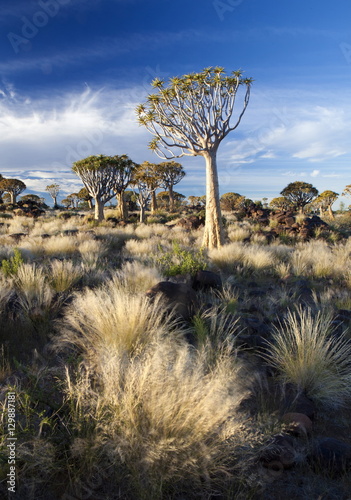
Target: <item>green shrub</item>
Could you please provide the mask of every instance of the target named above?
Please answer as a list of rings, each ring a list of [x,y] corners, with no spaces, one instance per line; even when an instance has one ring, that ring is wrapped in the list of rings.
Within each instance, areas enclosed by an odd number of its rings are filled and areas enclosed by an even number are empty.
[[[2,260],[1,269],[5,276],[9,276],[16,275],[21,264],[25,263],[24,262],[22,255],[19,249],[15,248],[14,250],[14,254],[11,258]]]
[[[172,247],[172,251],[164,253],[157,261],[158,264],[161,268],[162,274],[168,277],[183,274],[189,274],[194,275],[197,271],[206,269],[207,263],[204,256],[203,249],[196,251],[182,250],[177,242],[173,242]],[[162,246],[159,250],[163,252]]]

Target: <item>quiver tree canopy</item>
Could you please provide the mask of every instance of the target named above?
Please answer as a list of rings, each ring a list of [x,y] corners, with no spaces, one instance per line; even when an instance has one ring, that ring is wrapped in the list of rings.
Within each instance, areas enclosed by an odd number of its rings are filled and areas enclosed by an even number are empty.
[[[17,196],[23,192],[26,188],[26,186],[24,182],[18,179],[8,179],[2,178],[0,181],[0,192],[4,193],[5,192],[9,194],[11,203],[14,204],[16,203]]]
[[[106,203],[113,198],[120,188],[121,176],[121,170],[123,170],[125,163],[131,161],[126,155],[119,156],[117,155],[112,157],[103,155],[91,156],[78,161],[73,164],[72,170],[79,176],[89,193],[95,199],[95,219],[101,221],[104,217],[103,208]]]
[[[209,247],[216,247],[222,245],[224,236],[220,210],[217,165],[216,160],[217,150],[220,143],[229,133],[237,128],[248,105],[252,79],[242,77],[242,71],[234,71],[230,75],[226,75],[222,67],[209,67],[198,73],[194,73],[180,77],[171,78],[166,87],[164,81],[157,78],[151,83],[156,92],[149,95],[145,104],[140,104],[136,110],[139,123],[147,128],[154,136],[149,146],[160,158],[169,159],[186,155],[190,156],[203,155],[206,161],[206,222],[203,245]],[[241,86],[245,87],[244,103],[240,113],[231,121],[238,90]]]
[[[168,190],[169,200],[169,210],[172,212],[174,208],[174,194],[173,187],[181,181],[185,175],[185,172],[181,164],[174,161],[169,161],[160,163],[159,166],[161,177],[161,187]]]
[[[302,212],[305,206],[313,200],[318,194],[318,190],[309,183],[304,182],[300,181],[296,181],[289,184],[282,190],[280,194],[288,200],[298,209]]]

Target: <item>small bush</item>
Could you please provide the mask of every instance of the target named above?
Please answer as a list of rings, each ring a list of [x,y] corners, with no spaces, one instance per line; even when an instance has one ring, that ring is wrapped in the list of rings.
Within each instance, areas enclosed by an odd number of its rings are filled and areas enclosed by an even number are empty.
[[[204,255],[203,249],[198,250],[197,252],[181,249],[178,243],[174,242],[172,246],[174,251],[164,253],[162,256],[157,259],[157,263],[161,268],[161,270],[164,275],[169,277],[184,274],[195,275],[196,271],[206,269],[207,265]],[[159,251],[163,251],[161,247]]]
[[[22,255],[19,249],[15,248],[14,250],[14,254],[11,258],[2,260],[1,270],[5,275],[6,276],[12,276],[17,274],[19,268],[24,262]]]

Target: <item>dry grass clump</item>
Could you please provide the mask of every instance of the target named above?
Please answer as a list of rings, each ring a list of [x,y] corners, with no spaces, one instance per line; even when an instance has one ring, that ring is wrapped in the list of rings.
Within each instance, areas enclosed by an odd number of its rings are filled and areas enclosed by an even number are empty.
[[[125,250],[127,254],[139,257],[143,257],[152,255],[156,253],[158,244],[160,240],[156,238],[150,239],[141,239],[143,240],[131,239],[125,242]]]
[[[318,240],[298,245],[291,257],[292,271],[297,275],[305,275],[317,278],[334,277],[339,278],[345,276],[345,267],[350,266],[350,261],[349,252],[346,250],[344,245],[330,246],[327,242]]]
[[[65,292],[70,289],[81,279],[83,275],[83,271],[82,267],[74,265],[72,261],[68,260],[53,260],[50,264],[49,272],[48,274],[49,282],[53,289],[58,293]]]
[[[174,330],[174,320],[164,314],[164,309],[160,300],[156,300],[152,303],[143,295],[132,295],[116,284],[116,279],[97,290],[85,289],[83,293],[76,294],[73,302],[66,312],[64,333],[60,340],[79,346],[90,358],[95,358],[98,363],[102,362],[107,352],[124,353],[137,353],[141,351],[151,343],[157,342]],[[174,331],[170,334],[176,337],[178,333]]]
[[[211,480],[224,474],[236,452],[236,448],[244,443],[243,422],[236,410],[243,396],[237,368],[229,357],[222,357],[209,371],[205,353],[194,351],[184,344],[177,344],[173,341],[160,342],[132,362],[127,362],[111,351],[107,354],[101,371],[92,378],[99,379],[99,391],[94,390],[89,374],[83,371],[75,382],[67,376],[67,396],[73,407],[73,423],[80,431],[77,446],[73,443],[74,456],[92,462],[91,453],[108,458],[117,470],[126,472],[122,483],[130,498],[145,499],[175,498],[170,494],[187,486],[186,491],[199,489],[210,492]],[[91,426],[91,421],[96,422],[95,427],[85,439],[80,437],[84,434],[84,426]]]
[[[351,396],[351,345],[344,336],[337,337],[333,335],[332,315],[327,312],[319,312],[313,315],[311,310],[299,307],[295,312],[289,311],[285,320],[275,330],[273,334],[273,340],[269,345],[269,351],[264,355],[271,365],[277,368],[286,382],[292,382],[302,391],[306,391],[307,395],[326,408],[336,408],[343,405]]]
[[[63,257],[70,257],[77,252],[78,242],[77,238],[74,236],[51,236],[53,237],[44,240],[43,245],[44,250],[46,255],[50,257],[56,258]]]
[[[21,308],[28,316],[33,317],[49,310],[53,297],[54,293],[46,281],[46,277],[43,269],[34,264],[22,264],[18,269],[14,282],[16,286],[18,295],[17,300]]]
[[[253,244],[249,246],[246,246],[243,261],[245,265],[255,270],[262,270],[273,267],[275,261],[274,254],[269,247]]]
[[[113,286],[130,294],[136,294],[141,292],[145,292],[154,285],[163,280],[163,277],[157,268],[146,266],[136,261],[132,262],[128,262],[124,263],[121,269],[115,272],[112,278]]]
[[[159,224],[156,223],[152,224],[142,224],[136,227],[135,230],[135,234],[138,238],[147,239],[154,237],[154,236],[163,237],[169,232],[169,228],[163,224]]]
[[[233,226],[228,228],[228,237],[231,242],[242,241],[246,240],[246,239],[250,238],[251,234],[251,232],[248,228],[240,227],[233,227]]]
[[[106,245],[101,241],[90,239],[81,242],[78,246],[78,250],[81,256],[83,264],[88,268],[94,269],[97,265],[99,260],[103,257],[107,250]]]
[[[238,264],[242,263],[245,257],[246,247],[242,242],[234,242],[215,249],[211,249],[209,252],[209,256],[213,264],[221,270],[221,271],[232,272],[236,270]]]
[[[255,244],[247,245],[241,242],[237,241],[226,245],[225,245],[217,249],[211,249],[209,252],[209,256],[215,266],[221,270],[227,272],[234,272],[238,268],[238,264],[241,264],[248,269],[260,271],[274,267],[275,259],[275,254],[268,246]]]

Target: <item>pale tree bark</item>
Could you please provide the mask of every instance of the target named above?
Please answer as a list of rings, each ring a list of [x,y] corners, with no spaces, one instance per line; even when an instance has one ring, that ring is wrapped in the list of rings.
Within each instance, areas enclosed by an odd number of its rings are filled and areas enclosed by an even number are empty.
[[[140,205],[140,217],[139,219],[140,223],[144,223],[145,221],[146,212],[145,211],[145,205]]]
[[[119,215],[122,220],[126,220],[128,217],[128,212],[127,205],[124,194],[124,191],[122,191],[117,193],[117,197],[118,205]]]
[[[328,213],[330,218],[334,220],[335,218],[334,214],[332,210],[332,205],[328,205]]]
[[[169,212],[171,212],[171,214],[174,210],[174,200],[173,185],[170,185],[169,188]]]
[[[96,197],[95,200],[95,210],[94,219],[100,222],[104,219],[104,202],[98,197]]]
[[[206,198],[205,221],[205,227],[203,241],[203,246],[210,248],[216,248],[224,244],[224,231],[220,207],[220,202],[218,176],[216,158],[216,151],[211,151],[204,155],[206,163]]]
[[[154,189],[151,193],[151,213],[154,213],[157,209],[157,205],[156,192]]]

